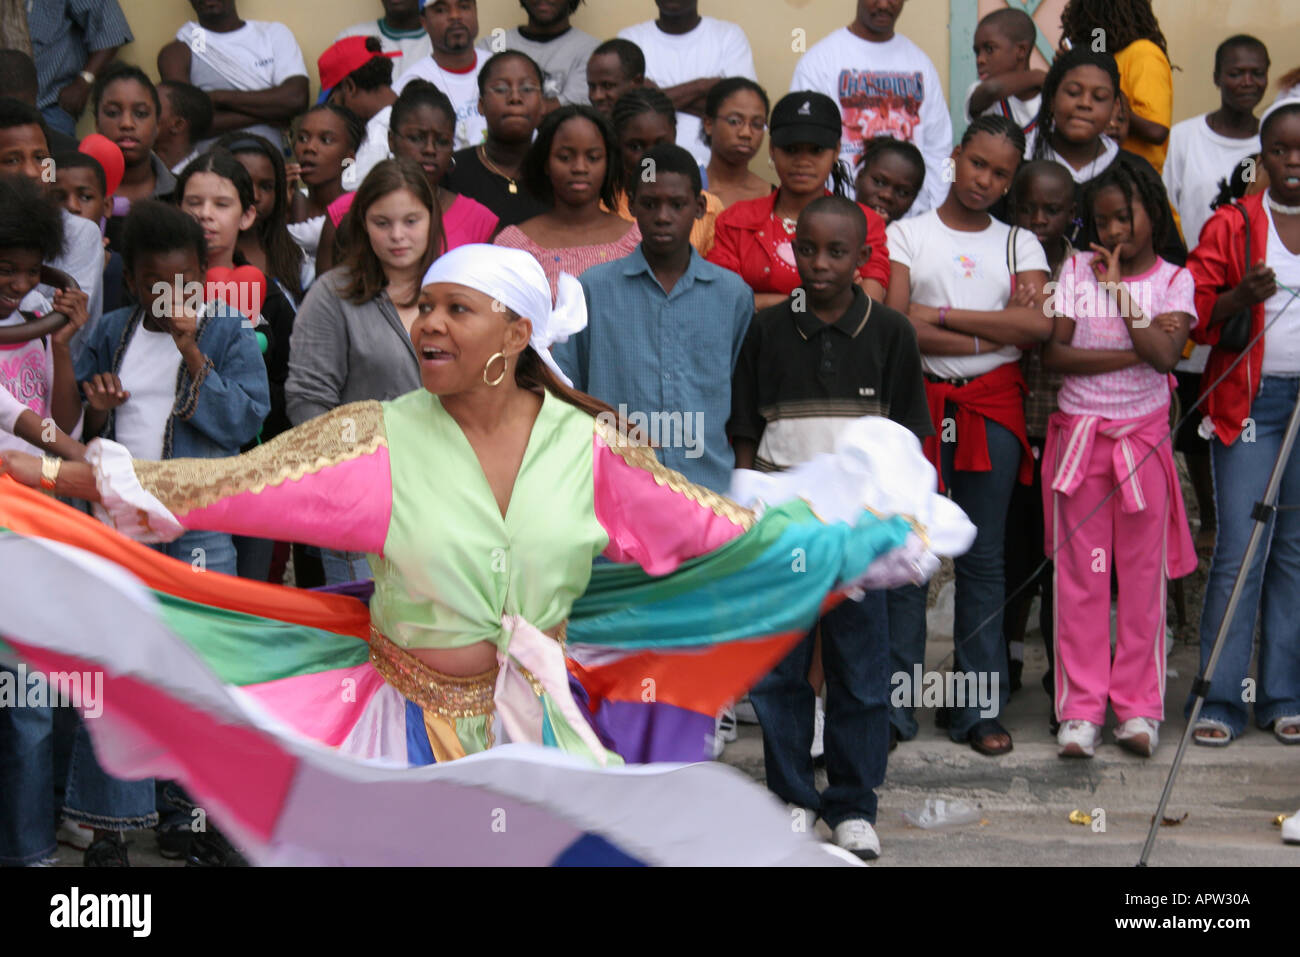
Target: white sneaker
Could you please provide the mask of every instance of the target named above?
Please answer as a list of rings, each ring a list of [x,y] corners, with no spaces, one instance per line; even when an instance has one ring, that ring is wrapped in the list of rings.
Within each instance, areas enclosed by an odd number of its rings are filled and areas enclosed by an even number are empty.
[[[1282,839],[1284,843],[1296,845],[1300,845],[1300,811],[1297,812],[1284,820],[1282,824]]]
[[[881,846],[873,826],[867,820],[850,818],[841,822],[833,829],[832,840],[834,844],[864,860],[874,860],[880,856]]]
[[[734,711],[737,722],[746,724],[755,725],[760,724],[754,707],[748,695],[739,701],[735,706]]]
[[[1115,731],[1115,739],[1117,744],[1127,750],[1142,757],[1149,757],[1153,755],[1158,745],[1158,731],[1159,723],[1147,717],[1134,717],[1122,723]]]
[[[83,851],[89,847],[93,839],[93,829],[83,824],[65,819],[61,821],[56,837],[57,842]]]
[[[821,758],[824,754],[824,739],[825,713],[824,702],[821,697],[815,697],[814,732],[813,741],[811,747],[811,755],[814,759]]]
[[[1099,725],[1083,720],[1068,720],[1063,722],[1057,735],[1058,745],[1058,755],[1064,757],[1083,757],[1092,758],[1101,738],[1101,729]]]

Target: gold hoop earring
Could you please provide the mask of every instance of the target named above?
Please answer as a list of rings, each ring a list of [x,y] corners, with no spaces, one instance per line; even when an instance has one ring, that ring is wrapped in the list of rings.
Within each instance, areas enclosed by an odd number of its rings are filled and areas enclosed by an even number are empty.
[[[508,367],[508,359],[503,352],[499,352],[491,356],[486,364],[482,374],[483,380],[488,386],[497,386],[502,382],[506,374]],[[501,373],[494,379],[488,380],[488,372],[492,362],[498,358],[503,359],[503,367]]]

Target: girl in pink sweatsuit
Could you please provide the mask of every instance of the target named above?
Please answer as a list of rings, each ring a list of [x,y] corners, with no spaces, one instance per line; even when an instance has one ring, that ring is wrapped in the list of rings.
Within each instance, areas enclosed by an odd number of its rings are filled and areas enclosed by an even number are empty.
[[[1101,242],[1065,263],[1054,298],[1057,324],[1042,356],[1045,369],[1066,373],[1049,429],[1042,464],[1047,554],[1055,554],[1055,700],[1061,756],[1092,757],[1099,740],[1108,700],[1121,724],[1115,736],[1118,744],[1146,757],[1155,751],[1165,689],[1166,581],[1192,572],[1196,562],[1169,438],[1170,375],[1195,320],[1193,277],[1154,253],[1173,224],[1162,184],[1149,167],[1127,161],[1123,154],[1107,172],[1092,182],[1085,198]],[[1110,645],[1111,564],[1118,584],[1117,642],[1112,660]]]

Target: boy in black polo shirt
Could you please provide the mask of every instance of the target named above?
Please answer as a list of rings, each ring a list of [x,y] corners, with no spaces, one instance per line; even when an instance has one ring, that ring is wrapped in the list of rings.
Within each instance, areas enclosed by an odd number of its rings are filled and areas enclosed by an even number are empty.
[[[919,438],[933,434],[915,334],[907,317],[867,297],[855,283],[856,270],[869,259],[865,216],[849,199],[830,195],[807,205],[797,222],[794,254],[802,285],[786,301],[757,313],[747,334],[733,378],[732,412],[728,425],[738,467],[770,471],[786,469],[834,447],[841,428],[862,415],[883,415],[911,429]],[[874,788],[884,781],[888,750],[889,642],[885,592],[868,591],[861,602],[846,601],[822,618],[817,627],[749,693],[763,730],[766,777],[769,788],[801,812],[794,824],[806,831],[820,815],[832,829],[835,843],[867,860],[877,857],[881,848],[873,826],[877,814]],[[827,688],[825,744],[829,789],[818,795],[810,747],[813,737],[814,693],[807,676],[819,628]]]

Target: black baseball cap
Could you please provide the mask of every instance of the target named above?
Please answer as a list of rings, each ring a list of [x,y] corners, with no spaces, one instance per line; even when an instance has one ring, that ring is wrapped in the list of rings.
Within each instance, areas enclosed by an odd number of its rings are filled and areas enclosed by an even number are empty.
[[[772,146],[784,147],[799,143],[810,143],[823,148],[834,148],[841,140],[842,130],[840,111],[834,100],[824,94],[811,91],[799,91],[787,94],[773,108],[769,126]]]

